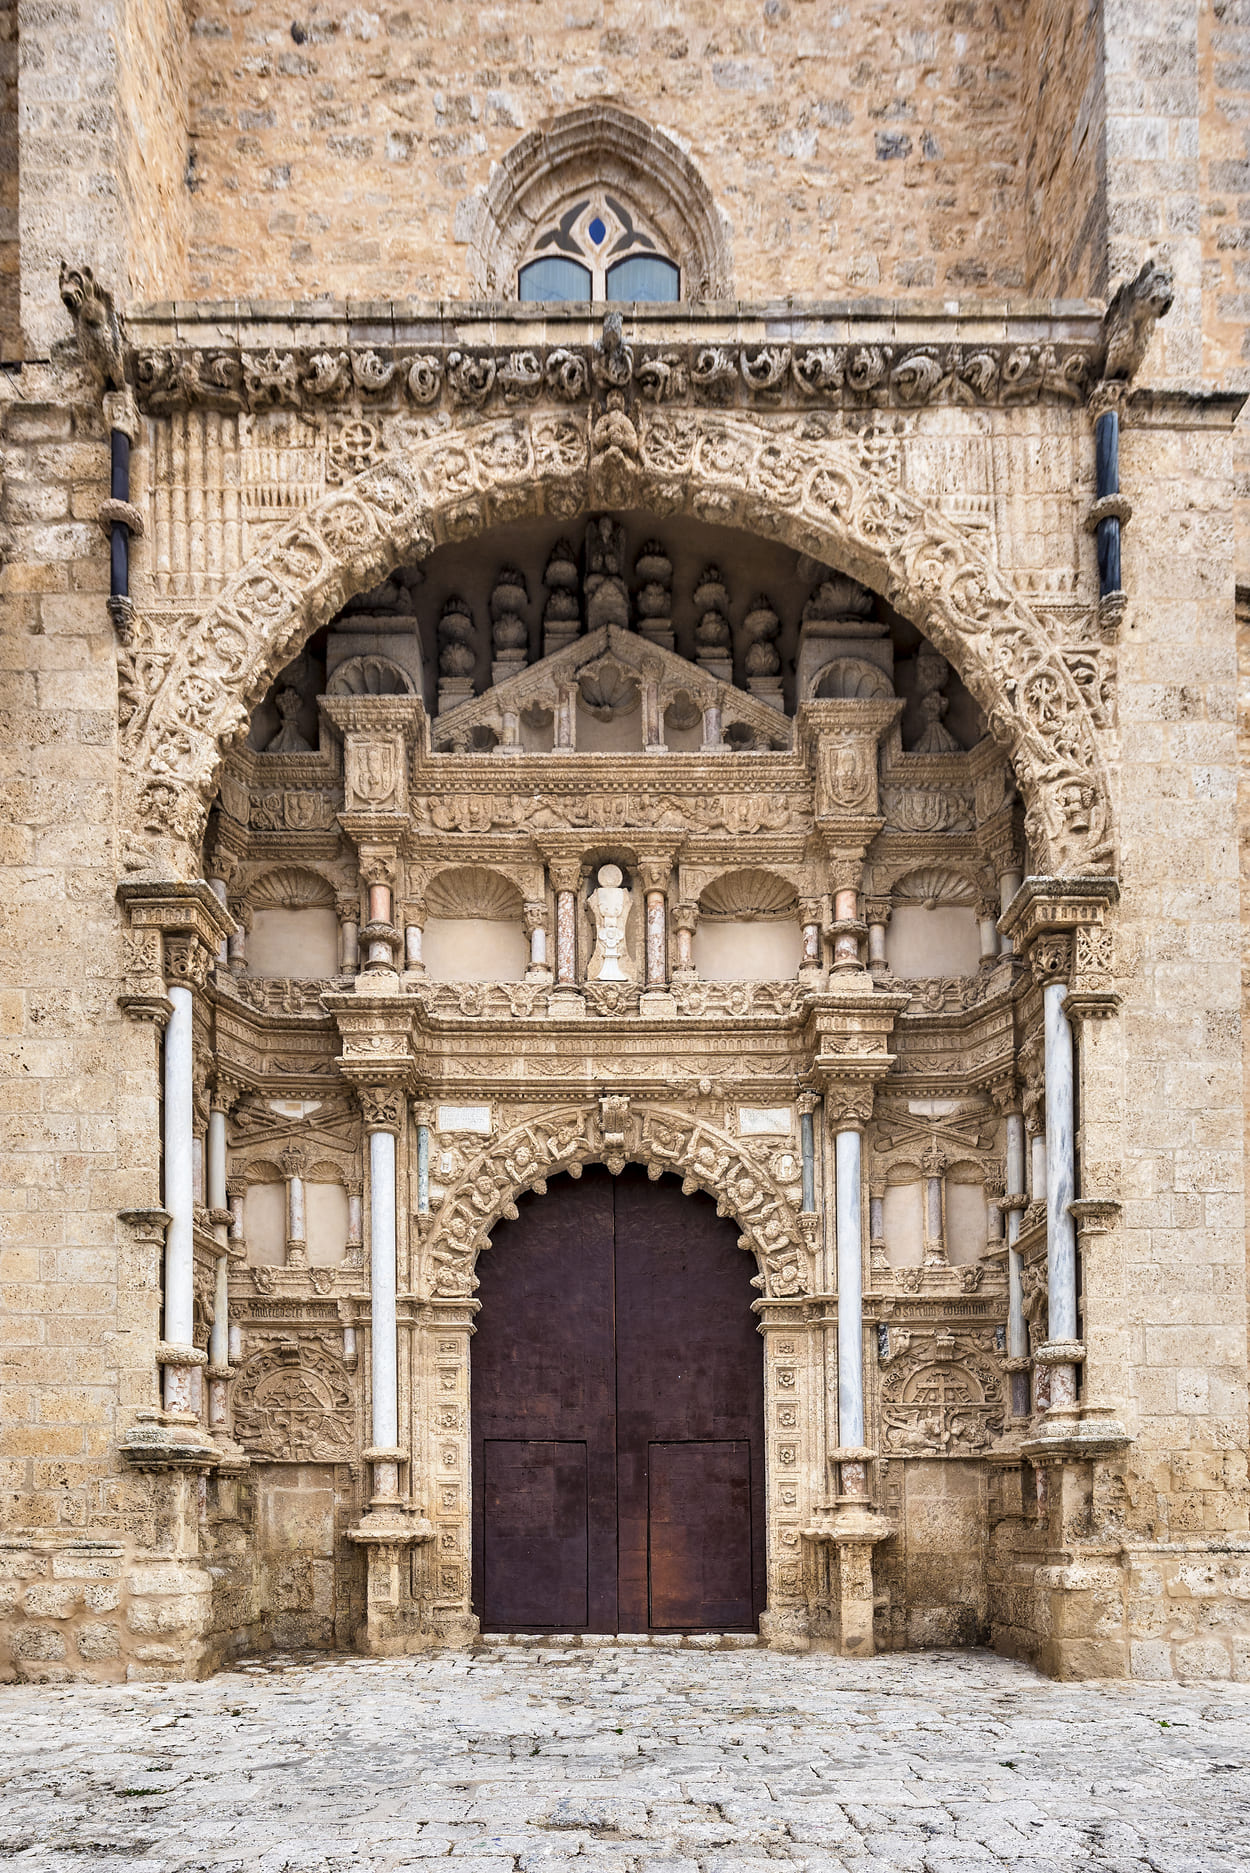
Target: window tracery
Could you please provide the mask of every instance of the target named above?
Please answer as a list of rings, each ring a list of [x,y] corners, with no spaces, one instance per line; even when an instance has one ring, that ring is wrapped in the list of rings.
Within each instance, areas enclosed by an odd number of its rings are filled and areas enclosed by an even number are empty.
[[[663,244],[634,210],[609,189],[595,188],[577,195],[534,239],[530,254],[518,270],[518,296],[523,302],[564,301],[669,302],[680,299],[682,269],[664,253]]]

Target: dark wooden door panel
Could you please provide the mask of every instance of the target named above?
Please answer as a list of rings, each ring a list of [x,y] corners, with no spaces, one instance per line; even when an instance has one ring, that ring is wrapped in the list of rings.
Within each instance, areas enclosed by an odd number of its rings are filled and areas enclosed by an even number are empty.
[[[754,1624],[752,1557],[751,1449],[748,1442],[652,1443],[649,1448],[649,1623],[653,1629],[737,1630]]]
[[[497,1225],[490,1248],[478,1261],[480,1308],[471,1353],[473,1457],[473,1542],[474,1608],[486,1628],[500,1629],[499,1600],[485,1593],[485,1445],[489,1440],[576,1442],[585,1447],[588,1604],[580,1620],[558,1619],[555,1629],[617,1630],[617,1545],[612,1181],[606,1170],[590,1167],[578,1183],[566,1177],[554,1179],[546,1196],[522,1195],[516,1220]],[[545,1622],[509,1618],[502,1623],[508,1629]]]
[[[737,1248],[737,1231],[704,1195],[684,1196],[675,1178],[652,1181],[636,1166],[615,1178],[594,1166],[579,1180],[554,1178],[546,1195],[521,1197],[516,1220],[500,1224],[478,1266],[480,1307],[472,1353],[474,1606],[486,1630],[622,1630],[750,1628],[763,1606],[763,1359],[750,1304],[751,1259]]]
[[[588,1617],[588,1534],[587,1449],[584,1442],[489,1440],[483,1448],[483,1622],[492,1630],[514,1630],[537,1627],[563,1631],[585,1629]]]
[[[717,1215],[713,1200],[701,1194],[687,1196],[673,1177],[652,1182],[641,1167],[627,1167],[615,1183],[615,1250],[617,1313],[617,1426],[621,1624],[626,1631],[654,1625],[649,1570],[651,1502],[648,1469],[652,1445],[698,1442],[741,1444],[754,1450],[756,1461],[749,1466],[745,1511],[734,1524],[723,1521],[716,1539],[733,1550],[726,1567],[747,1570],[747,1608],[735,1621],[677,1620],[676,1625],[733,1624],[749,1628],[763,1605],[763,1349],[750,1308],[752,1261],[737,1245],[737,1227]]]

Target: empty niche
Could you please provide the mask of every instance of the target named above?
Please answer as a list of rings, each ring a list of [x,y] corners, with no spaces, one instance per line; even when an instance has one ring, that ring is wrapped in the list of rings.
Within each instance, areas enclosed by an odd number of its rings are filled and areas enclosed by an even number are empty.
[[[948,1263],[957,1266],[976,1261],[985,1253],[988,1229],[987,1203],[982,1170],[971,1161],[953,1164],[947,1170],[945,1180],[945,1244]]]
[[[699,899],[700,919],[694,935],[693,958],[697,975],[708,981],[779,981],[796,976],[802,956],[802,935],[798,920],[796,891],[790,882],[770,871],[747,869],[722,876],[706,888]]]
[[[253,916],[247,943],[247,972],[252,975],[320,979],[337,975],[339,931],[333,886],[318,874],[298,867],[282,867],[265,874],[247,892],[247,901]]]
[[[893,892],[893,907],[886,937],[886,960],[893,973],[903,979],[976,975],[980,959],[980,940],[972,881],[958,873],[931,868],[913,872],[898,881]]]
[[[243,1227],[248,1266],[283,1266],[286,1258],[287,1192],[284,1180],[249,1184],[244,1194],[243,1211]]]
[[[338,1182],[310,1181],[305,1185],[305,1214],[308,1262],[312,1266],[328,1267],[340,1264],[346,1256],[349,1223],[348,1214],[348,1198],[346,1189]]]
[[[924,1193],[920,1172],[915,1166],[895,1166],[889,1173],[883,1196],[882,1226],[886,1262],[893,1267],[917,1267],[923,1264],[924,1244],[923,1203]]]
[[[427,891],[423,952],[427,975],[433,981],[476,982],[501,982],[523,980],[528,962],[529,950],[524,928],[522,898],[517,887],[499,873],[480,867],[467,867],[436,874]]]

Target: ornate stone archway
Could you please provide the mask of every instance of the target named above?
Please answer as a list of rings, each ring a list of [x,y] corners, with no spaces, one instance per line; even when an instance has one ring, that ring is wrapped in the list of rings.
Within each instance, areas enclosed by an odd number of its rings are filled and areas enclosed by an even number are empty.
[[[755,1254],[759,1271],[752,1283],[768,1298],[790,1298],[811,1292],[814,1217],[800,1214],[801,1183],[796,1162],[793,1179],[781,1180],[761,1155],[749,1153],[737,1139],[697,1117],[663,1106],[631,1111],[628,1099],[608,1096],[595,1105],[563,1105],[538,1114],[498,1136],[459,1173],[433,1217],[424,1245],[429,1255],[427,1278],[434,1296],[467,1298],[477,1286],[473,1265],[499,1219],[517,1217],[516,1198],[527,1190],[544,1193],[548,1178],[566,1172],[577,1178],[586,1164],[604,1163],[616,1173],[628,1162],[643,1164],[653,1179],[668,1172],[681,1176],[685,1193],[703,1189],[716,1200],[719,1215],[732,1217],[741,1230],[740,1247]]]
[[[826,417],[764,417],[736,411],[608,408],[597,415],[539,408],[419,440],[402,456],[389,457],[288,525],[234,580],[176,647],[147,655],[140,645],[123,656],[122,687],[126,725],[124,770],[135,797],[125,818],[140,841],[160,844],[135,862],[183,875],[197,871],[197,850],[225,746],[245,732],[250,710],[315,629],[399,564],[503,522],[545,514],[565,518],[597,506],[639,505],[665,514],[685,513],[771,537],[844,570],[887,597],[947,658],[984,711],[994,738],[1009,751],[1024,798],[1035,866],[1054,875],[1092,876],[1113,870],[1112,814],[1106,771],[1093,719],[1054,642],[970,533],[907,494],[873,465],[859,438]]]

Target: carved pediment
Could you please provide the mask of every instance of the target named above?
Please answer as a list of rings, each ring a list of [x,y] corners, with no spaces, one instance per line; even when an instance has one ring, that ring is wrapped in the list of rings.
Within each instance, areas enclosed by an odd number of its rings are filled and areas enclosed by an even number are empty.
[[[618,626],[603,626],[497,684],[479,698],[464,702],[437,718],[431,729],[435,752],[475,745],[474,730],[503,739],[505,717],[536,709],[554,712],[564,694],[576,689],[585,707],[598,714],[620,698],[620,713],[630,713],[644,684],[656,684],[660,717],[677,698],[689,698],[699,710],[719,708],[722,734],[733,747],[732,728],[748,731],[756,747],[784,750],[792,745],[793,723],[776,709],[670,651]]]

